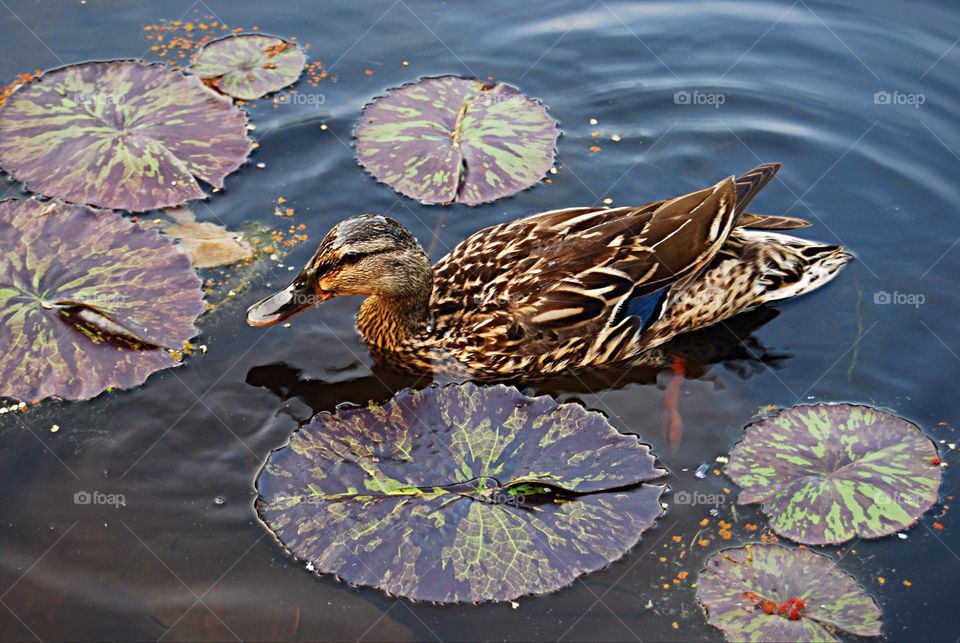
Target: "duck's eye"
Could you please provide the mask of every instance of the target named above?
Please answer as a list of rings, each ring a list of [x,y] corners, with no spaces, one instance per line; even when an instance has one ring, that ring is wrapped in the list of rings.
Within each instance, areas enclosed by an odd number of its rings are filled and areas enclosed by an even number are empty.
[[[341,263],[354,263],[360,260],[362,256],[360,253],[354,252],[349,252],[342,254],[340,259]]]

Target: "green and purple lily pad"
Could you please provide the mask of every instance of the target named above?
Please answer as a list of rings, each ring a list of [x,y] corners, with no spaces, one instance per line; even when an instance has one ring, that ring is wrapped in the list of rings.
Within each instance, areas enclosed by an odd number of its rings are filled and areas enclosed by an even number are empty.
[[[855,579],[838,568],[831,558],[808,550],[793,549],[774,544],[753,544],[745,547],[720,550],[708,560],[697,581],[696,597],[706,611],[708,623],[724,631],[727,640],[740,641],[785,641],[800,642],[837,640],[836,633],[841,632],[858,636],[879,636],[881,632],[881,613],[876,603],[857,583]]]
[[[165,66],[137,61],[116,61],[77,64],[50,71],[17,91],[0,110],[0,167],[36,193],[70,202],[137,212],[176,205],[206,196],[196,179],[222,189],[224,177],[240,167],[251,151],[252,143],[246,134],[247,116],[228,99],[205,87],[197,77],[184,75]]]
[[[54,396],[72,400],[92,398],[108,388],[130,388],[140,384],[153,372],[180,364],[169,352],[183,348],[185,342],[196,335],[195,321],[204,308],[200,283],[186,256],[175,249],[169,240],[153,231],[143,230],[117,213],[58,203],[33,200],[0,200],[0,343],[6,352],[0,367],[0,395],[30,401]]]
[[[559,131],[556,122],[539,102],[526,97],[515,88],[503,83],[485,83],[476,79],[445,76],[428,78],[390,90],[367,107],[355,131],[358,160],[370,173],[402,194],[429,204],[463,203],[469,205],[486,203],[531,187],[543,178],[553,164]]]
[[[378,587],[393,595],[444,603],[512,600],[522,595],[555,591],[625,555],[661,514],[662,486],[643,484],[666,474],[636,436],[618,433],[602,415],[575,404],[559,405],[549,397],[527,398],[513,387],[464,384],[401,391],[387,405],[342,409],[335,414],[322,413],[294,433],[288,445],[273,452],[257,480],[259,514],[286,549],[316,572],[334,574],[352,584]]]
[[[253,100],[293,84],[300,76],[307,60],[303,51],[293,42],[274,37],[257,34],[237,34],[210,42],[202,47],[194,56],[190,70],[226,95],[245,100]]]
[[[841,543],[855,537],[872,538],[888,535],[910,526],[937,501],[941,472],[935,444],[915,425],[903,419],[867,406],[847,404],[819,404],[793,407],[747,426],[744,437],[732,451],[726,473],[742,488],[738,504],[761,503],[773,529],[779,534],[798,542],[817,545]]]

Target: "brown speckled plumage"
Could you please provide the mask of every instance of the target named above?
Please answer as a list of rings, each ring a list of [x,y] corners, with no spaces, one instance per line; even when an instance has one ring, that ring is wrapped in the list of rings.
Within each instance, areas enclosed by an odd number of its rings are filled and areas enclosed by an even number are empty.
[[[417,369],[432,369],[483,378],[534,377],[634,360],[680,333],[710,325],[762,304],[802,294],[831,280],[850,256],[839,246],[817,244],[772,231],[807,226],[802,220],[744,213],[747,203],[772,177],[780,166],[768,164],[700,191],[639,207],[602,208],[584,207],[550,211],[484,229],[465,239],[431,268],[419,244],[397,222],[373,214],[348,219],[329,234],[300,279],[314,279],[320,299],[339,294],[368,294],[358,315],[358,328],[377,357]],[[642,300],[654,306],[640,315],[630,307]]]

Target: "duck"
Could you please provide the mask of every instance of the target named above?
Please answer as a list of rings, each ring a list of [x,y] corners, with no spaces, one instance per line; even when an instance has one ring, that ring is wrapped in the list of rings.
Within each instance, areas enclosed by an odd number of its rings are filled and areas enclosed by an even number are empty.
[[[533,379],[638,361],[677,335],[713,325],[760,306],[807,294],[832,280],[853,255],[839,245],[818,243],[781,232],[810,226],[808,221],[788,216],[751,214],[745,208],[781,168],[779,163],[764,163],[738,177],[731,175],[704,189],[634,207],[572,207],[544,212],[485,228],[464,239],[434,265],[414,235],[397,221],[379,214],[362,214],[345,219],[329,231],[308,263],[286,287],[249,307],[245,321],[255,327],[272,326],[335,296],[363,296],[355,324],[375,359],[412,371],[430,371],[483,380],[520,378]]]

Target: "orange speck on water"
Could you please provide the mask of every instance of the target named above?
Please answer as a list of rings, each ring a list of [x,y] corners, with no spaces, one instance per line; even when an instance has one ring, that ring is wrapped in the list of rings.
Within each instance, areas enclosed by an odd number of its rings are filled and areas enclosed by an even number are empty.
[[[599,136],[599,131],[594,131],[592,132],[591,133],[591,137],[595,139],[597,139]]]
[[[758,529],[757,525],[751,523],[747,523],[745,526],[746,531],[754,532]]]
[[[725,540],[727,540],[731,539],[732,535],[732,534],[731,530],[723,529],[718,532],[721,537]]]
[[[671,627],[676,630],[677,629],[679,629],[679,624],[675,621],[671,623]]]
[[[677,578],[681,580],[685,580],[689,575],[690,574],[686,571],[682,571],[678,573]]]
[[[931,465],[938,466],[942,465],[942,460],[938,457],[932,457],[930,461]]]
[[[372,76],[374,72],[370,69],[365,69],[364,72],[366,76]]]
[[[905,587],[910,587],[912,586],[912,582],[908,580],[903,580],[902,583]]]
[[[590,153],[591,152],[597,152],[601,151],[602,148],[598,146],[594,145],[589,148]]]
[[[700,526],[707,526],[709,523],[710,522],[708,518],[703,518],[699,523]]]
[[[662,563],[666,563],[668,559],[664,556],[660,556],[658,560]]]
[[[707,547],[710,543],[710,541],[706,539],[700,539],[697,544],[701,547]]]
[[[945,529],[944,525],[939,522],[934,522],[932,526],[933,526],[934,529],[939,530],[943,530]]]
[[[681,542],[682,538],[682,536],[678,535],[676,535],[671,537],[674,542]]]

